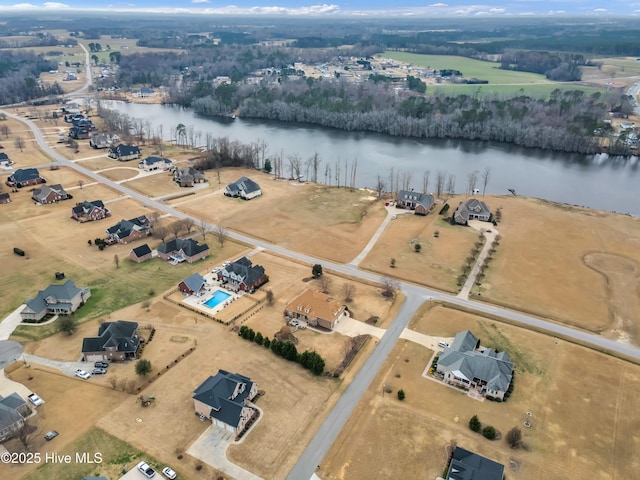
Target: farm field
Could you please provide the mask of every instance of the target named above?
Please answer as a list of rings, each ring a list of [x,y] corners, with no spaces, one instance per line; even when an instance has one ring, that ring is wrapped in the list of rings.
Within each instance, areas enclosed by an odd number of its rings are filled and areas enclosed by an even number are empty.
[[[502,239],[481,286],[475,287],[472,296],[479,293],[484,300],[546,317],[562,323],[587,330],[613,339],[640,344],[640,302],[637,292],[637,284],[640,273],[640,253],[637,247],[637,240],[640,236],[640,220],[629,216],[574,207],[535,199],[515,197],[501,197],[489,200],[493,209],[502,206],[502,219],[497,228]]]
[[[448,336],[468,328],[486,345],[505,348],[512,356],[516,367],[515,391],[506,403],[474,400],[463,393],[421,376],[434,352],[403,339],[394,348],[340,435],[321,464],[319,477],[332,480],[344,480],[366,478],[434,478],[442,473],[446,463],[445,447],[453,443],[504,464],[509,479],[559,479],[604,478],[633,476],[640,463],[632,454],[640,444],[634,412],[640,407],[640,401],[634,393],[640,386],[640,367],[546,336],[442,307],[427,310],[412,321],[412,328],[433,335]],[[468,421],[475,413],[484,425],[492,425],[504,436],[514,425],[522,428],[526,449],[511,450],[503,440],[488,441],[468,428]],[[584,382],[575,372],[589,366],[591,379],[616,385],[614,394],[604,389],[594,389],[592,382]],[[533,427],[527,430],[522,425],[526,412],[532,412]],[[402,403],[395,394],[401,387],[407,394]],[[383,384],[393,392],[382,396]],[[566,451],[568,455],[557,456],[558,449]]]
[[[468,95],[486,95],[490,94],[497,95],[509,95],[524,94],[533,97],[546,99],[550,97],[554,90],[566,91],[564,90],[578,90],[584,92],[586,96],[598,92],[602,93],[604,90],[600,87],[587,86],[580,84],[531,84],[527,85],[523,84],[501,85],[494,84],[482,85],[466,85],[438,84],[428,86],[428,91],[451,95],[465,94]]]
[[[457,278],[465,264],[465,258],[469,256],[469,252],[478,238],[479,232],[470,228],[450,225],[438,213],[444,204],[437,204],[428,216],[421,216],[411,213],[403,214],[403,210],[398,210],[397,219],[390,222],[382,235],[371,251],[360,264],[360,268],[373,271],[388,276],[398,277],[413,282],[454,293],[458,291]],[[448,216],[452,214],[462,197],[455,197],[447,201],[450,205]],[[397,260],[394,268],[390,266],[390,258]],[[415,244],[421,244],[421,249],[418,254],[415,250]],[[439,237],[433,236],[437,230]]]

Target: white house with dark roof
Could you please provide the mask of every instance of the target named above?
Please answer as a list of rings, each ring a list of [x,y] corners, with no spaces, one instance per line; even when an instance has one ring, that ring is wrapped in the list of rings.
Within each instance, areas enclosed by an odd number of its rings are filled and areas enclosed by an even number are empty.
[[[200,385],[193,393],[194,406],[196,414],[211,420],[214,425],[238,436],[243,431],[253,416],[257,414],[256,410],[249,406],[250,402],[258,393],[258,384],[245,376],[220,369],[215,376],[211,376]]]
[[[36,297],[28,300],[25,307],[20,313],[23,320],[33,320],[37,321],[43,318],[47,314],[59,314],[68,315],[74,312],[90,298],[91,292],[88,287],[76,287],[74,281],[70,279],[63,284],[59,285],[50,285],[45,290],[39,291]]]
[[[128,145],[121,144],[109,148],[108,156],[117,160],[122,161],[127,161],[139,158],[141,154],[139,146],[132,145]]]
[[[138,323],[128,321],[121,320],[113,322],[105,322],[100,325],[97,337],[88,337],[83,339],[82,352],[83,360],[88,362],[103,361],[122,361],[135,359],[141,343],[138,332]]]
[[[160,170],[165,171],[169,170],[173,167],[173,163],[170,159],[162,157],[153,156],[149,156],[142,160],[138,164],[138,168],[142,169],[147,172]]]
[[[224,194],[225,196],[234,197],[238,197],[247,200],[260,196],[262,193],[260,186],[252,180],[246,177],[242,177],[234,182],[229,184],[225,187]]]
[[[413,210],[415,214],[422,215],[426,215],[434,205],[434,197],[430,194],[421,193],[409,190],[400,190],[396,196],[396,207]]]
[[[512,380],[514,366],[507,352],[497,352],[493,349],[480,347],[480,342],[468,329],[457,334],[450,346],[445,348],[438,359],[437,370],[443,377],[444,382],[469,390],[473,390],[482,395],[502,399],[507,391]]]
[[[461,202],[454,213],[454,221],[459,224],[466,225],[469,220],[474,220],[489,221],[491,216],[491,211],[489,206],[484,202],[475,198],[471,198],[463,202]]]
[[[243,257],[221,269],[217,274],[217,279],[228,288],[235,291],[253,291],[268,281],[268,277],[265,273],[264,267],[257,265],[252,265],[252,263],[247,257]]]
[[[19,430],[24,426],[24,419],[28,417],[31,413],[31,409],[20,395],[14,392],[6,397],[0,396],[0,443],[5,441],[18,434]]]

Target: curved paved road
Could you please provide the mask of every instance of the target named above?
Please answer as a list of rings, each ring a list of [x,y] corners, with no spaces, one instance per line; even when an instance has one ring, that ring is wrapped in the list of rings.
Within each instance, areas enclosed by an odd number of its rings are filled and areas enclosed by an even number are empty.
[[[502,317],[508,320],[581,342],[598,348],[607,350],[640,360],[640,348],[611,340],[592,334],[547,321],[519,312],[458,297],[405,282],[398,282],[398,286],[406,294],[406,300],[399,310],[398,314],[374,350],[307,447],[287,478],[291,480],[311,479],[316,467],[322,460],[340,431],[415,312],[424,301],[432,299],[440,300],[464,307],[478,312]],[[190,218],[197,222],[201,221],[163,203],[149,198],[124,186],[105,178],[94,172],[70,161],[58,154],[46,141],[37,126],[31,121],[6,112],[8,116],[27,124],[32,130],[41,148],[59,164],[72,168],[92,179],[141,202],[147,206],[172,215],[179,219]],[[276,245],[235,232],[228,232],[231,238],[310,264],[321,263],[325,269],[365,280],[378,282],[381,278],[375,274],[360,270],[355,265],[344,265],[292,251]]]

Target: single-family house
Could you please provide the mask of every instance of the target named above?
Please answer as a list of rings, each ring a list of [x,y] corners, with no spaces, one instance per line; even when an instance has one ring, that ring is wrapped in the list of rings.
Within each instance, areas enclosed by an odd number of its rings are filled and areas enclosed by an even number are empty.
[[[0,396],[0,443],[1,443],[17,435],[20,430],[24,425],[24,419],[31,414],[31,410],[25,401],[21,396],[14,392],[6,397]]]
[[[134,262],[138,263],[142,263],[152,258],[152,251],[147,243],[142,245],[137,247],[131,250],[129,256]]]
[[[334,300],[326,294],[316,291],[310,289],[306,289],[286,305],[284,312],[286,319],[300,319],[306,322],[311,326],[316,326],[332,330],[337,322],[346,314],[345,306]]]
[[[59,285],[49,285],[45,290],[39,291],[35,298],[27,300],[26,305],[20,313],[23,320],[33,320],[37,321],[43,318],[47,314],[59,314],[68,315],[74,312],[90,298],[91,292],[88,287],[76,287],[74,281],[70,279],[63,284]]]
[[[251,400],[258,394],[258,384],[247,377],[236,373],[234,374],[224,370],[219,370],[215,376],[211,376],[195,389],[193,396],[195,412],[202,417],[210,419],[213,425],[235,434],[236,436],[241,434],[253,416],[258,413],[250,406]]]
[[[179,283],[178,286],[179,290],[185,294],[192,295],[198,295],[204,288],[207,282],[200,274],[195,273],[190,276]]]
[[[143,87],[141,88],[133,91],[133,96],[137,98],[150,98],[155,96],[156,92],[152,89],[148,87]]]
[[[504,476],[504,465],[489,459],[485,457],[460,447],[455,447],[447,473],[446,480],[503,480]]]
[[[168,170],[173,166],[173,162],[170,159],[161,157],[154,156],[150,156],[138,162],[138,168],[145,170],[145,171]]]
[[[111,139],[107,134],[103,133],[93,133],[90,138],[89,143],[90,146],[95,149],[103,149],[107,148],[111,146]]]
[[[224,284],[226,288],[237,291],[237,290],[252,292],[268,281],[268,277],[265,273],[264,267],[257,265],[252,265],[252,263],[247,257],[243,257],[222,268],[217,274],[218,280]]]
[[[469,390],[473,390],[481,395],[502,399],[507,391],[512,380],[514,366],[507,352],[497,352],[490,348],[480,348],[480,342],[468,329],[457,334],[450,346],[444,349],[438,360],[437,370],[443,377],[444,382]]]
[[[151,234],[151,224],[148,218],[144,215],[127,220],[122,220],[106,230],[107,236],[107,242],[114,243],[120,243],[125,244]]]
[[[181,187],[192,187],[196,183],[200,183],[204,182],[205,178],[205,174],[192,167],[185,167],[183,168],[179,168],[174,170],[174,181]]]
[[[100,220],[110,216],[111,215],[110,211],[106,208],[101,200],[96,200],[92,201],[86,201],[79,203],[74,207],[72,207],[72,211],[71,218],[81,223]]]
[[[45,183],[47,181],[42,177],[40,176],[39,171],[35,168],[27,168],[23,169],[17,169],[12,175],[7,178],[6,184],[9,186],[14,186],[18,188]]]
[[[397,193],[396,200],[396,207],[413,210],[416,215],[427,215],[433,206],[434,204],[434,198],[432,194],[420,193],[409,190],[401,190]]]
[[[247,200],[260,196],[262,194],[260,186],[252,180],[246,177],[242,177],[234,182],[229,184],[225,187],[224,196],[244,198],[242,199]]]
[[[77,75],[71,72],[66,72],[66,73],[63,79],[61,80],[66,81],[73,81],[77,80]]]
[[[35,202],[42,204],[48,204],[53,203],[72,198],[72,196],[66,192],[60,184],[53,185],[45,185],[39,188],[34,189],[32,193],[32,197]]]
[[[127,161],[137,159],[141,157],[140,148],[135,145],[129,145],[119,144],[119,145],[110,147],[108,155],[111,158],[121,161]]]
[[[103,361],[122,361],[135,359],[141,343],[138,331],[138,323],[121,320],[113,322],[105,322],[100,325],[97,337],[88,337],[83,339],[82,352],[83,360],[88,362]]]
[[[158,257],[164,260],[171,261],[178,263],[185,261],[191,263],[207,257],[209,254],[209,248],[207,244],[199,244],[196,240],[190,239],[184,239],[174,238],[159,246],[157,250],[158,254]]]
[[[10,160],[7,154],[3,152],[0,152],[0,167],[10,167],[14,162]]]
[[[6,204],[11,202],[10,195],[11,194],[4,192],[6,193],[0,193],[0,204]]]
[[[469,220],[474,220],[489,221],[491,216],[491,211],[487,204],[484,202],[474,198],[470,198],[464,202],[461,202],[454,213],[454,221],[458,224],[466,225]]]

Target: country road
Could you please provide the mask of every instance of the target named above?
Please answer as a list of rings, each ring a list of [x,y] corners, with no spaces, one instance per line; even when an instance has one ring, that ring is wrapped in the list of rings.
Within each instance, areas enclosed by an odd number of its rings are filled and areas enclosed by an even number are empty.
[[[311,478],[316,468],[322,461],[337,436],[397,341],[400,335],[422,303],[431,300],[442,301],[481,313],[503,318],[509,321],[604,350],[640,360],[640,348],[552,322],[516,311],[441,292],[403,281],[398,281],[398,288],[407,296],[397,315],[378,343],[370,356],[330,413],[293,468],[287,478],[291,480],[305,480]],[[7,116],[22,122],[31,128],[40,147],[59,165],[73,169],[93,180],[99,182],[140,202],[147,207],[172,215],[180,219],[190,218],[199,224],[202,220],[180,211],[161,201],[154,200],[125,186],[103,177],[99,174],[65,158],[48,144],[38,127],[30,120],[5,112]],[[310,264],[321,264],[323,269],[367,281],[380,282],[380,275],[358,269],[354,264],[341,264],[293,251],[241,233],[229,231],[230,238],[273,252],[285,257]],[[87,51],[87,71],[89,69]],[[88,72],[88,83],[91,80]]]

